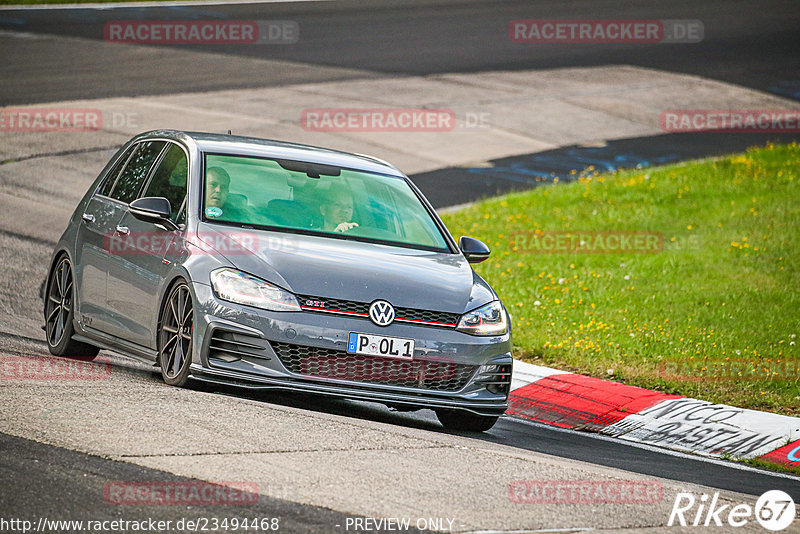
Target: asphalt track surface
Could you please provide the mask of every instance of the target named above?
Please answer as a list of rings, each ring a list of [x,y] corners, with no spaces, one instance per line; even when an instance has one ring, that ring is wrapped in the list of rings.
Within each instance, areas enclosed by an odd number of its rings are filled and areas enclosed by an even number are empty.
[[[622,10],[616,2],[423,2],[343,2],[329,3],[258,4],[171,8],[129,8],[109,10],[0,11],[0,30],[77,37],[55,51],[46,46],[0,51],[0,105],[28,104],[76,99],[230,89],[333,79],[490,70],[628,64],[699,75],[798,98],[800,70],[800,6],[797,2],[657,3],[629,3]],[[188,480],[166,472],[0,434],[0,512],[21,517],[87,515],[94,519],[122,517],[122,511],[95,498],[108,480]],[[614,468],[629,472],[759,496],[768,489],[782,489],[800,502],[798,479],[669,453],[504,417],[492,431],[471,439]],[[601,153],[585,147],[569,147],[546,154],[525,155],[494,162],[496,167],[517,169],[500,181],[478,170],[446,169],[415,177],[437,206],[451,205],[498,192],[532,186],[562,172],[563,161],[601,160],[620,166],[663,162],[733,151],[769,140],[788,140],[794,136],[717,136],[660,136],[610,142]],[[157,50],[146,65],[127,62],[134,47],[119,45],[100,56],[87,55],[85,39],[101,41],[104,22],[129,18],[182,19],[296,20],[301,28],[301,39],[295,46],[191,47],[194,51],[208,53],[208,60],[186,65],[158,61]],[[704,42],[690,45],[521,45],[508,42],[508,21],[522,18],[701,19],[705,28]],[[203,387],[204,392],[308,411],[440,434],[444,433],[431,412],[397,413],[376,405],[272,394],[260,395]],[[32,273],[19,273],[18,301],[2,304],[22,308],[21,319],[38,325],[37,280],[41,279],[41,259],[48,255],[51,244],[4,234],[0,262],[12,271],[27,269],[17,259],[31,260]],[[260,516],[280,515],[283,529],[290,532],[330,532],[346,515],[325,509],[262,496],[251,511]],[[30,356],[47,354],[43,342],[6,333],[0,336],[0,351]],[[123,510],[126,517],[159,516],[163,519],[219,513],[219,509],[156,508]],[[279,61],[268,72],[240,67],[233,76],[218,76],[219,55],[245,66],[249,60]],[[459,198],[433,187],[448,176],[470,185]],[[145,373],[127,378],[142,385],[152,383],[155,375]],[[124,358],[113,357],[114,364],[125,368]],[[542,178],[525,171],[533,166]]]
[[[108,521],[122,519],[141,521],[146,518],[161,521],[197,520],[201,518],[220,517],[222,507],[213,505],[161,506],[157,507],[141,505],[123,509],[118,505],[99,500],[109,482],[123,480],[162,483],[192,482],[192,480],[122,462],[113,461],[0,433],[0,448],[3,452],[0,462],[0,470],[3,474],[4,489],[0,495],[4,518],[47,518],[63,520],[79,520],[89,518],[94,521]],[[316,533],[329,532],[334,524],[345,524],[347,516],[341,513],[260,496],[241,497],[241,501],[254,503],[240,506],[228,506],[227,517],[280,518],[280,531],[296,533]]]
[[[4,516],[27,518],[91,519],[98,520],[151,518],[176,521],[182,518],[210,517],[233,514],[230,508],[210,505],[192,506],[131,506],[123,508],[98,498],[107,483],[116,481],[187,482],[191,479],[127,463],[109,460],[0,433],[0,469],[4,482],[0,489],[0,510]],[[700,461],[685,455],[673,455],[645,448],[623,445],[612,439],[554,429],[543,425],[503,417],[491,431],[478,437],[485,441],[566,458],[573,458],[636,473],[698,484],[756,496],[773,489],[785,490],[796,502],[800,500],[800,486],[796,479],[734,468],[726,464]],[[397,414],[377,405],[344,401],[331,402],[312,397],[288,397],[281,395],[251,395],[259,401],[403,426],[442,432],[432,413],[427,411],[411,414]],[[280,517],[282,532],[327,532],[355,516],[312,506],[306,506],[261,495],[253,505],[235,508],[236,512],[249,517]],[[241,397],[249,395],[230,388],[215,389],[203,388],[217,394]]]
[[[373,2],[348,0],[340,1],[142,8],[88,9],[44,11],[0,10],[0,30],[79,37],[102,42],[105,23],[112,20],[289,20],[297,22],[301,34],[296,45],[232,45],[172,46],[167,49],[192,50],[229,56],[231,61],[254,60],[286,61],[337,69],[323,75],[332,79],[410,74],[426,75],[453,72],[556,68],[624,64],[697,75],[797,98],[800,94],[800,4],[792,0],[736,0],[728,2],[699,2],[692,0],[629,2],[622,3],[612,0],[474,1],[378,0]],[[256,87],[319,80],[319,71],[302,69],[291,63],[275,69],[263,64],[247,69],[230,69],[212,57],[176,63],[154,52],[146,64],[131,58],[130,46],[118,44],[98,56],[78,43],[46,50],[34,46],[20,50],[6,46],[0,66],[0,105],[21,104],[113,96],[124,96]],[[703,42],[688,44],[512,44],[508,34],[509,21],[518,19],[663,19],[700,20],[705,28]]]

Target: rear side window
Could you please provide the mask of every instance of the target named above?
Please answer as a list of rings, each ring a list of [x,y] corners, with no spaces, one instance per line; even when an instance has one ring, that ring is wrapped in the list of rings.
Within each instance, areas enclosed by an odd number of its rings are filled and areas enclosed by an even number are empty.
[[[170,201],[171,209],[171,219],[176,222],[187,191],[188,161],[185,153],[180,146],[171,143],[162,158],[150,182],[141,196],[146,197],[164,197]]]
[[[151,141],[141,143],[135,153],[134,152],[119,176],[110,195],[113,198],[127,204],[136,198],[150,170],[166,143],[162,141]]]
[[[122,168],[134,150],[138,148],[138,145],[131,145],[118,160],[110,171],[106,175],[98,191],[99,195],[109,196],[110,193]]]

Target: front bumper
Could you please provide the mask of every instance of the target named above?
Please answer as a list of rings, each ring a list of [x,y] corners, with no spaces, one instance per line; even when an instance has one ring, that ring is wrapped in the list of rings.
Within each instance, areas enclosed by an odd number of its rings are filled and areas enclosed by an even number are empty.
[[[510,378],[512,361],[510,333],[492,337],[478,337],[448,329],[395,323],[387,327],[378,327],[366,319],[305,312],[269,312],[218,300],[206,284],[193,283],[196,300],[193,361],[190,374],[197,380],[246,388],[297,391],[380,403],[405,408],[459,409],[486,416],[501,415],[507,408],[508,388],[498,382],[498,376]],[[415,339],[414,362],[394,360],[390,358],[356,357],[345,352],[350,331]],[[302,362],[287,360],[286,347],[291,347],[295,356],[309,354]]]

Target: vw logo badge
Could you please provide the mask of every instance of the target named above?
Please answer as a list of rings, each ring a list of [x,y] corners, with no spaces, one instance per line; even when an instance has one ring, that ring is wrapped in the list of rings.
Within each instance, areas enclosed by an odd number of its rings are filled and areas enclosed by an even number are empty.
[[[370,305],[369,312],[370,319],[378,326],[387,326],[393,322],[395,318],[395,311],[392,305],[388,302],[384,300],[377,300]]]

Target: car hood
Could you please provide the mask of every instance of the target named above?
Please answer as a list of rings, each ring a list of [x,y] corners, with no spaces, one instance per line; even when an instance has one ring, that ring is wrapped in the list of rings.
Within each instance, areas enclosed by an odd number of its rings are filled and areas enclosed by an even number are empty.
[[[395,306],[439,311],[462,314],[496,298],[492,289],[476,274],[461,254],[441,253],[341,239],[267,231],[223,227],[201,223],[200,234],[207,243],[214,243],[219,253],[238,269],[259,277],[300,295],[365,302],[381,299],[387,300]]]

